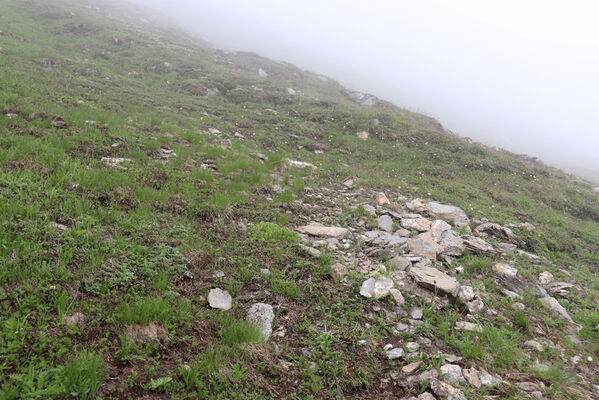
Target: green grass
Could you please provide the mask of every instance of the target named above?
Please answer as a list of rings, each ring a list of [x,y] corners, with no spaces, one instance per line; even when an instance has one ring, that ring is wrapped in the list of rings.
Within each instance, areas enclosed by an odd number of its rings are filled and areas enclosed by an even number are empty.
[[[222,343],[227,345],[236,346],[244,343],[253,342],[261,342],[263,339],[259,328],[254,324],[241,320],[235,320],[233,321],[226,321],[224,325],[219,331],[219,335]]]
[[[418,339],[405,333],[393,338],[392,300],[366,301],[356,294],[362,278],[351,272],[345,284],[334,283],[329,276],[331,264],[340,261],[340,252],[326,250],[315,259],[299,249],[300,238],[292,228],[310,220],[350,227],[366,215],[366,228],[377,221],[362,206],[373,198],[349,199],[324,190],[339,187],[347,177],[354,177],[354,191],[376,192],[425,198],[458,205],[472,216],[504,224],[530,221],[537,229],[513,228],[520,248],[547,258],[537,266],[520,257],[483,257],[469,254],[457,261],[467,272],[457,278],[489,296],[482,300],[506,319],[479,316],[483,334],[453,331],[464,310],[452,303],[441,311],[428,306],[416,333],[439,342],[446,350],[466,357],[465,362],[484,363],[499,375],[531,370],[534,364],[519,347],[537,327],[550,331],[570,356],[581,352],[599,358],[596,301],[598,295],[599,201],[590,184],[571,178],[557,170],[450,136],[434,119],[386,104],[370,107],[355,105],[341,95],[342,85],[288,65],[247,53],[225,53],[172,28],[140,22],[142,15],[110,0],[100,11],[69,0],[6,0],[0,4],[0,49],[0,398],[129,398],[158,395],[174,398],[334,398],[340,390],[347,399],[388,391],[382,384],[388,365],[377,350],[391,339]],[[514,312],[490,277],[494,262],[508,261],[531,281],[545,268],[557,275],[563,267],[580,288],[563,301],[579,324],[582,346],[566,344],[564,323],[553,319],[531,293],[522,293],[525,312]],[[270,339],[278,345],[259,343],[255,330],[243,321],[245,309],[256,300],[273,304],[285,336]],[[207,291],[216,285],[232,293],[234,305],[225,324],[206,304]],[[135,344],[125,334],[128,325],[152,322],[167,330],[169,338]],[[286,158],[314,163],[319,169],[294,170],[286,167]],[[64,319],[76,311],[86,316],[84,325],[69,328]],[[555,371],[535,376],[559,387],[565,383]],[[102,156],[132,159],[116,169],[101,161]],[[324,142],[330,149],[319,156],[303,146]],[[556,362],[562,357],[547,350],[543,362]],[[160,153],[165,144],[177,154],[167,160]],[[66,129],[52,127],[55,115],[64,118]],[[355,342],[368,339],[373,351],[365,352]],[[221,94],[202,97],[202,90],[215,87]],[[361,129],[372,133],[367,141],[354,136]],[[269,71],[271,79],[257,77],[258,67]],[[278,364],[280,359],[294,363],[288,371]],[[292,87],[303,95],[288,96],[286,87]],[[406,308],[418,302],[406,293]],[[427,368],[434,363],[431,354],[425,356]],[[225,272],[223,279],[212,278],[215,271]],[[18,112],[16,119],[5,116],[10,110]],[[301,349],[314,349],[307,357]]]

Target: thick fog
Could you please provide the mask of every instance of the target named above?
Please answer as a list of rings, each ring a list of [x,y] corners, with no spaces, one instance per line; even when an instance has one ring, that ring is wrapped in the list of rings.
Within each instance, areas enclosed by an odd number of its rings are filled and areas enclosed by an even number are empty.
[[[436,117],[447,129],[482,142],[539,157],[549,163],[599,180],[599,129],[596,121],[599,116],[599,1],[506,0],[493,2],[476,0],[369,0],[307,0],[297,1],[275,0],[129,0],[163,13],[182,27],[199,34],[216,45],[232,50],[252,51],[274,59],[291,62],[303,68],[332,77],[350,88],[368,92],[401,106]]]

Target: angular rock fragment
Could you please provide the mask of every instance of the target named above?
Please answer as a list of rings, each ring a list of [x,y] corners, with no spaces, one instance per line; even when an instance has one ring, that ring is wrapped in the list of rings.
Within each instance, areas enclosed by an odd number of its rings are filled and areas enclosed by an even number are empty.
[[[475,236],[466,236],[463,240],[465,246],[474,253],[480,255],[496,255],[498,252],[492,245],[482,239]]]
[[[400,223],[403,228],[412,230],[416,230],[420,232],[425,232],[430,230],[431,226],[431,221],[425,218],[403,218]]]
[[[213,308],[225,310],[229,310],[232,306],[232,298],[228,291],[224,291],[219,288],[215,288],[210,290],[208,294],[207,298],[209,305]]]
[[[361,295],[367,298],[372,298],[377,299],[384,296],[388,294],[393,287],[394,283],[390,278],[382,277],[377,279],[373,278],[369,278],[368,280],[364,281],[361,287],[360,292]]]
[[[448,294],[453,296],[457,296],[461,287],[458,281],[454,278],[432,267],[424,267],[415,265],[411,267],[409,272],[417,284],[430,290],[444,294]]]
[[[424,257],[431,260],[436,260],[438,254],[442,249],[438,244],[425,235],[421,234],[407,241],[408,247],[413,255]]]

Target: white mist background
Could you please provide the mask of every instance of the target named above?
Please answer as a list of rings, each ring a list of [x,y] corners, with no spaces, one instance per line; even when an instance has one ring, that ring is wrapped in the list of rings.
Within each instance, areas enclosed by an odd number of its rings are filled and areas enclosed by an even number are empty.
[[[127,0],[164,15],[179,26],[229,50],[252,51],[275,60],[288,61],[302,68],[331,77],[350,88],[371,93],[397,105],[435,117],[448,129],[464,136],[509,150],[539,157],[550,164],[599,180],[599,1],[506,0],[498,1],[454,0],[368,0],[307,0],[297,1],[275,0]]]

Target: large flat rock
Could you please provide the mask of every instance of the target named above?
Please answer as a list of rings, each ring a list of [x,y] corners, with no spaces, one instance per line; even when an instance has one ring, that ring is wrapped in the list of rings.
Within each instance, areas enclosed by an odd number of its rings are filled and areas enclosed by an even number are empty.
[[[432,267],[413,265],[409,271],[417,284],[421,286],[436,292],[440,292],[444,294],[448,294],[453,296],[457,296],[460,290],[460,283],[454,278]]]
[[[452,221],[456,227],[463,227],[468,226],[470,222],[468,217],[466,213],[460,208],[455,206],[449,205],[445,205],[440,203],[434,202],[430,202],[425,205],[427,210],[432,214],[438,217],[447,221]]]
[[[349,234],[349,230],[345,228],[339,227],[332,227],[326,226],[316,223],[311,224],[307,225],[296,228],[299,233],[307,234],[313,236],[326,237],[343,238]]]

